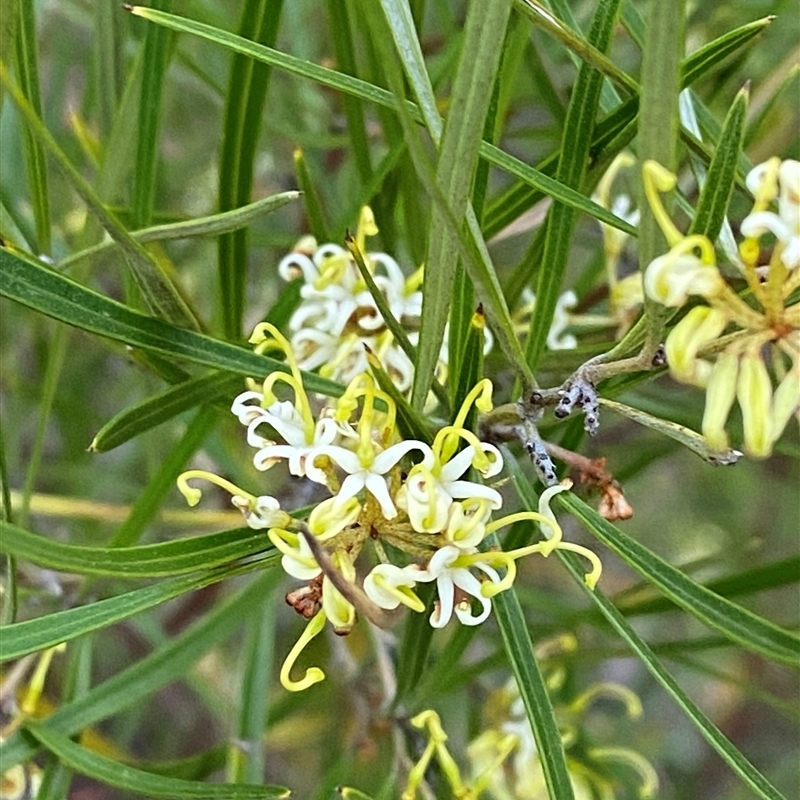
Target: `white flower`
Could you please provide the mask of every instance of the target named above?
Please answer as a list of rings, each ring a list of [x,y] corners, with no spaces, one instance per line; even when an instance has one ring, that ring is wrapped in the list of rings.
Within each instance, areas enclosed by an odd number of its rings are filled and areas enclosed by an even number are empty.
[[[416,569],[412,574],[418,583],[436,581],[438,594],[436,607],[430,618],[430,624],[435,628],[441,628],[448,624],[454,611],[461,623],[470,626],[475,626],[486,620],[491,612],[491,601],[481,593],[481,582],[470,572],[470,568],[458,565],[458,560],[465,552],[453,545],[446,545],[435,552],[426,569]],[[469,567],[479,569],[487,575],[492,583],[499,583],[501,579],[497,571],[484,562],[470,560]],[[467,598],[461,598],[456,601],[456,589],[463,595],[477,599],[481,606],[481,612],[476,616],[472,614],[471,601]]]
[[[418,450],[426,457],[432,457],[429,446],[423,442],[409,440],[400,442],[381,452],[354,452],[341,446],[327,445],[314,448],[308,455],[306,463],[306,476],[316,482],[327,486],[327,478],[324,471],[314,464],[319,457],[326,456],[348,474],[336,496],[339,503],[343,503],[365,489],[379,502],[384,519],[391,520],[398,514],[389,492],[386,475],[407,453]]]
[[[302,476],[306,474],[308,456],[314,448],[333,443],[338,434],[338,427],[332,418],[322,418],[314,424],[312,437],[308,436],[306,425],[301,415],[290,401],[283,401],[274,404],[248,426],[248,443],[260,448],[253,458],[254,466],[261,471],[266,470],[278,460],[287,459],[290,473],[297,476]],[[257,432],[257,427],[265,423],[274,428],[284,440],[286,444],[277,444],[260,436]]]
[[[498,491],[485,485],[460,479],[470,466],[475,466],[479,456],[475,446],[471,444],[443,463],[434,455],[413,467],[397,495],[398,504],[407,511],[412,525],[417,532],[441,532],[447,524],[449,511],[454,499],[481,498],[487,501],[489,509],[499,509],[502,505],[502,497]],[[481,470],[485,477],[492,477],[502,469],[503,463],[501,453],[491,444],[480,442],[480,456],[488,458],[488,466]]]
[[[792,160],[784,160],[777,168],[777,177],[779,184],[779,193],[774,185],[776,158],[755,167],[747,176],[747,186],[756,198],[756,209],[741,222],[741,233],[747,237],[758,237],[768,231],[772,233],[783,247],[781,259],[788,269],[792,270],[800,266],[800,161]],[[761,208],[773,200],[778,193],[778,214]]]

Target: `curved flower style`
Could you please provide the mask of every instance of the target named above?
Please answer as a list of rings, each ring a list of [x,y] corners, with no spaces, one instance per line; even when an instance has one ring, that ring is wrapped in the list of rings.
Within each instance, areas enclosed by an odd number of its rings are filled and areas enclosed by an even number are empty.
[[[662,304],[678,309],[693,296],[702,298],[706,304],[694,306],[668,334],[665,349],[671,373],[677,380],[706,388],[706,402],[702,430],[710,446],[721,452],[729,449],[725,424],[735,400],[742,411],[745,450],[753,457],[767,457],[793,415],[800,413],[800,302],[792,302],[800,283],[800,162],[772,159],[751,170],[746,183],[755,197],[753,212],[742,221],[741,230],[745,238],[739,248],[742,274],[757,305],[747,303],[731,289],[717,266],[713,244],[704,236],[683,236],[675,227],[661,203],[658,193],[672,189],[676,177],[654,162],[644,164],[645,187],[651,207],[672,249],[648,265],[643,284],[648,295]],[[776,238],[768,266],[760,266],[761,237],[768,232]],[[767,209],[777,199],[778,214]],[[778,385],[773,389],[772,370]]]

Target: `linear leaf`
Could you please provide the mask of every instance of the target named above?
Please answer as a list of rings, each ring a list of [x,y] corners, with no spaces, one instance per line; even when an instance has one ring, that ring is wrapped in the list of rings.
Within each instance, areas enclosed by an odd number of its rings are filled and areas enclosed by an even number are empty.
[[[242,625],[253,605],[271,591],[280,580],[282,574],[280,570],[267,570],[236,596],[220,604],[188,630],[150,654],[89,691],[86,695],[55,710],[43,724],[64,735],[72,735],[97,722],[135,704],[172,681],[182,679],[191,667],[203,654],[230,635]],[[16,732],[4,743],[2,752],[4,769],[8,769],[20,762],[31,759],[40,748],[28,737]]]
[[[493,600],[493,607],[502,636],[506,654],[509,661],[532,728],[548,789],[549,797],[561,800],[571,800],[575,797],[567,768],[562,737],[557,724],[545,681],[535,657],[522,608],[514,590],[510,589],[497,595]],[[488,546],[500,546],[497,537],[493,535],[484,540]]]
[[[73,742],[67,737],[52,730],[48,726],[29,721],[25,727],[38,741],[72,769],[104,784],[127,790],[150,797],[179,798],[214,798],[236,800],[259,800],[276,797],[288,797],[290,792],[287,788],[238,783],[214,783],[188,780],[153,774],[98,754]]]
[[[744,87],[737,95],[726,117],[720,137],[706,177],[706,181],[697,204],[695,214],[687,235],[700,234],[707,236],[712,242],[716,240],[722,226],[733,190],[742,146],[749,94],[748,88]]]
[[[228,373],[213,372],[189,379],[173,386],[121,412],[107,422],[95,436],[89,448],[90,451],[98,453],[107,452],[175,417],[179,414],[196,406],[231,396],[242,383],[241,376]]]
[[[247,573],[258,567],[252,564],[214,570],[201,576],[193,575],[175,577],[154,585],[138,589],[84,606],[66,609],[46,616],[12,624],[4,627],[0,641],[0,663],[64,642],[93,631],[106,627],[187,592],[195,590],[233,576]]]
[[[255,59],[316,82],[389,108],[395,108],[395,99],[391,92],[359,79],[252,42],[220,29],[196,21],[138,6],[131,6],[131,12],[158,24],[183,32],[192,34]],[[518,159],[483,141],[480,145],[480,155],[496,166],[516,176],[525,182],[549,195],[631,235],[636,235],[635,229],[626,222],[584,196],[530,167]],[[423,120],[417,105],[406,101],[407,110],[417,122]]]
[[[212,534],[153,544],[130,547],[96,547],[68,544],[35,534],[9,523],[0,520],[0,550],[54,570],[76,574],[90,574],[128,578],[163,577],[198,571],[230,563],[235,560],[272,549],[265,533],[245,527]]]
[[[694,581],[606,520],[575,495],[569,494],[558,499],[588,530],[635,570],[648,582],[656,586],[668,597],[690,614],[746,649],[761,654],[770,659],[785,663],[800,665],[800,639],[787,631],[720,596]]]
[[[199,218],[149,227],[138,231],[132,231],[130,235],[140,243],[216,235],[236,230],[246,226],[265,215],[273,212],[300,197],[301,193],[297,191],[289,191],[267,197],[250,204],[224,212]],[[113,250],[120,246],[112,240],[103,242],[62,259],[58,264],[59,271],[69,269],[82,261]]]
[[[16,38],[16,62],[20,88],[38,117],[42,119],[42,110],[40,92],[34,4],[20,0],[12,7],[12,3],[7,3],[4,16],[16,18],[17,33]],[[51,255],[51,230],[47,167],[44,149],[31,130],[25,127],[24,132],[26,162],[28,182],[35,223],[37,244],[37,253]]]
[[[575,211],[570,207],[555,201],[549,211],[542,258],[539,267],[536,288],[536,311],[532,316],[526,343],[525,352],[529,367],[535,373],[544,350],[566,271],[575,219]],[[558,181],[577,190],[583,188],[594,122],[596,117],[603,80],[603,75],[587,63],[582,63],[573,91],[563,129],[560,155],[556,175]],[[602,53],[608,48],[621,0],[599,0],[588,41]],[[531,271],[535,265],[529,264]]]
[[[483,3],[468,6],[461,56],[454,82],[451,99],[452,112],[447,118],[440,142],[436,178],[443,191],[444,198],[457,221],[461,221],[469,205],[485,120],[489,106],[511,8],[510,0],[487,0]],[[438,361],[453,292],[453,278],[456,269],[455,242],[459,233],[452,231],[437,203],[431,218],[425,267],[425,286],[420,324],[417,365],[412,393],[412,406],[421,411],[426,400],[434,370]]]
[[[258,63],[237,53],[232,58],[226,101],[223,139],[220,157],[218,189],[220,211],[224,212],[245,204],[251,200],[255,158],[271,71],[267,64]],[[239,229],[233,232],[221,234],[218,243],[218,274],[220,289],[217,305],[225,337],[233,341],[240,340],[245,301],[246,268],[248,261],[247,229]],[[243,36],[264,44],[273,44],[277,36],[283,0],[244,0],[238,32]]]
[[[152,218],[157,185],[158,145],[164,78],[169,62],[172,36],[170,31],[146,29],[144,39],[144,59],[137,125],[138,138],[134,176],[134,225],[140,228],[148,224]],[[172,0],[154,0],[154,6],[165,11],[171,10]]]
[[[0,249],[0,294],[68,324],[139,348],[169,357],[185,359],[204,366],[251,376],[265,376],[273,371],[289,371],[284,364],[266,356],[256,354],[249,350],[136,312],[79,284],[68,278],[5,249]],[[311,373],[304,373],[304,384],[308,390],[336,397],[344,391],[341,385]]]

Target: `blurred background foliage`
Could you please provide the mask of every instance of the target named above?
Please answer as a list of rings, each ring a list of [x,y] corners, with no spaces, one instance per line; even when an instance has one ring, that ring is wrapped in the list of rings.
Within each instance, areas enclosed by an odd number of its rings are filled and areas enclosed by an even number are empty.
[[[125,12],[117,2],[33,2],[27,12],[35,31],[43,121],[66,155],[130,230],[209,215],[223,208],[219,168],[226,154],[225,103],[231,86],[232,53],[192,36],[162,32],[162,83],[142,72],[150,24]],[[226,743],[236,738],[254,637],[263,642],[265,713],[264,780],[292,787],[296,797],[327,798],[341,782],[377,793],[391,770],[392,726],[381,715],[375,643],[363,627],[343,641],[321,640],[306,657],[328,662],[328,680],[305,695],[288,695],[273,677],[300,624],[281,599],[289,584],[275,581],[270,593],[257,597],[241,621],[265,620],[212,645],[181,678],[93,728],[106,751],[156,763],[206,753],[197,773],[245,779]],[[192,410],[104,454],[86,451],[98,431],[112,416],[165,388],[164,381],[122,345],[65,326],[4,299],[0,315],[3,342],[0,402],[5,457],[17,524],[61,541],[92,546],[108,543],[196,417]],[[599,436],[581,445],[584,455],[604,458],[636,512],[622,530],[704,584],[797,555],[799,511],[797,426],[768,461],[741,460],[735,467],[712,467],[673,442],[606,411]],[[430,202],[404,153],[380,182],[375,173],[399,132],[392,114],[278,69],[271,70],[262,112],[238,140],[254,153],[249,201],[299,187],[294,152],[301,150],[331,241],[340,241],[364,202],[372,204],[381,233],[377,242],[410,272],[424,258]],[[535,643],[569,630],[580,647],[560,655],[575,693],[602,679],[623,683],[641,696],[645,715],[634,723],[602,705],[586,722],[596,741],[633,746],[658,768],[662,799],[744,800],[752,795],[607,627],[555,560],[522,565],[517,587]],[[651,612],[631,616],[634,628],[656,650],[691,697],[787,797],[798,796],[798,673],[734,646],[682,612],[656,605],[658,594],[609,552],[599,548],[605,567],[601,588],[622,606],[655,598]],[[744,23],[775,13],[778,19],[749,44],[712,68],[693,88],[720,124],[740,87],[751,82],[750,120],[767,110],[745,147],[753,164],[775,154],[799,159],[798,4],[793,0],[688,4],[687,53]],[[501,91],[505,106],[497,143],[526,163],[535,164],[558,149],[576,68],[562,44],[514,13],[508,37],[518,43]],[[64,174],[48,160],[49,246],[36,226],[26,165],[25,124],[4,93],[0,132],[0,229],[6,242],[57,263],[102,240],[102,231]],[[381,61],[395,55],[376,51],[360,1],[270,2],[276,49],[384,84]],[[457,665],[448,661],[410,713],[431,704],[441,713],[457,758],[485,723],[480,705],[510,677],[493,621],[467,646]],[[181,633],[243,585],[242,577],[179,597],[82,640],[91,649],[89,686],[103,681]],[[246,250],[243,336],[286,292],[275,265],[309,227],[307,205],[297,200],[249,225]],[[148,246],[216,337],[226,335],[218,306],[218,239],[195,237]],[[452,0],[412,0],[426,62],[444,115],[458,59],[466,4]],[[49,571],[18,561],[20,620],[131,589],[130,580],[81,578]],[[220,406],[190,460],[265,494],[286,494],[280,474],[254,472],[236,420]],[[170,485],[135,538],[142,544],[238,525],[234,513],[203,520]],[[666,374],[630,389],[623,400],[699,429],[702,393],[676,385]],[[596,222],[583,216],[576,230],[565,288],[579,284],[584,298],[602,284],[602,235]],[[117,250],[70,265],[69,274],[106,295],[143,307]],[[733,600],[788,629],[798,624],[797,560],[793,576],[775,588],[742,585]],[[172,1],[158,6],[233,32],[246,14],[245,2]],[[507,280],[531,243],[537,221],[524,221],[489,242],[500,280]],[[153,108],[156,161],[150,178],[142,171],[142,89],[162,93]],[[622,25],[616,26],[609,55],[619,68],[638,76],[641,54]],[[75,661],[56,655],[44,692],[51,705],[62,703]],[[129,795],[75,775],[69,798],[121,798]],[[545,385],[560,382],[577,363],[570,354],[549,355],[544,364]],[[487,358],[485,370],[508,400],[512,379],[499,351]],[[510,184],[510,176],[490,168],[487,206]],[[578,23],[587,31],[595,2],[569,3]],[[459,633],[451,628],[433,640],[433,661]],[[592,539],[565,516],[566,537],[589,544]],[[226,499],[211,492],[202,508],[228,510]],[[2,27],[7,32],[17,3],[4,0]],[[732,220],[748,211],[742,197],[734,196]],[[350,26],[352,53],[342,49],[342,25]],[[2,59],[14,63],[14,46],[5,39]],[[570,421],[544,431],[558,439]],[[651,3],[631,3],[646,18]],[[635,797],[632,781],[618,796]]]

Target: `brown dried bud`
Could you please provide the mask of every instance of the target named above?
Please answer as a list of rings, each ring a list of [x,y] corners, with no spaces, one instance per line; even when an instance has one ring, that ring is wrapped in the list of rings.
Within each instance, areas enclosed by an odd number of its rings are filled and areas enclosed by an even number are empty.
[[[321,607],[322,587],[323,576],[321,575],[310,581],[308,585],[287,593],[285,598],[287,603],[298,613],[306,619],[311,619],[319,612]]]

